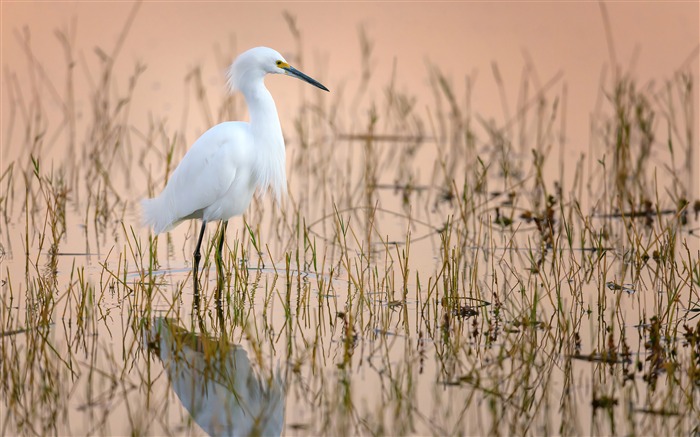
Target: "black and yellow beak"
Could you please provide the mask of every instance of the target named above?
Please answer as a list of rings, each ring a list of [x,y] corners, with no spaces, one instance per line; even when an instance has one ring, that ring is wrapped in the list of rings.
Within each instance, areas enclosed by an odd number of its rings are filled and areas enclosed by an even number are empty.
[[[329,89],[327,88],[319,82],[284,62],[279,62],[278,67],[282,69],[289,75],[295,77],[304,81],[316,87],[329,92]]]

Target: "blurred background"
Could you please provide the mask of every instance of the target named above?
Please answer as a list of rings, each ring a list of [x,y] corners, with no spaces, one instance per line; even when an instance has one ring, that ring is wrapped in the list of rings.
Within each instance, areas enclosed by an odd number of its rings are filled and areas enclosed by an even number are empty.
[[[116,61],[117,74],[132,71],[136,62],[146,65],[132,102],[133,120],[153,114],[176,123],[182,118],[184,94],[182,84],[192,69],[202,66],[202,81],[212,96],[224,95],[224,69],[241,50],[265,44],[289,56],[289,61],[330,87],[334,98],[354,96],[358,89],[367,85],[366,97],[355,107],[360,117],[373,100],[380,100],[384,88],[394,77],[396,89],[416,97],[418,111],[431,104],[430,69],[437,66],[463,99],[467,79],[471,87],[472,110],[486,117],[504,118],[506,110],[512,117],[525,69],[542,87],[555,78],[554,87],[567,86],[567,145],[585,145],[588,140],[590,112],[595,108],[602,80],[611,79],[611,62],[632,73],[642,87],[690,64],[698,76],[699,7],[697,2],[613,2],[606,5],[609,27],[607,34],[603,12],[598,2],[566,2],[344,3],[272,2],[268,3],[184,2],[143,2],[135,13],[133,2],[2,2],[3,124],[8,125],[8,72],[14,72],[13,79],[22,83],[32,78],[23,74],[29,61],[26,49],[45,67],[47,76],[60,91],[66,76],[66,54],[55,32],[60,31],[73,43],[76,69],[94,71],[100,56],[93,49],[115,47],[126,22],[131,23]],[[303,88],[287,86],[278,77],[268,80],[285,126],[299,102],[288,92]],[[504,108],[494,73],[496,65],[509,107]],[[3,143],[3,159],[12,157],[14,145]],[[369,64],[363,67],[363,53],[369,53]]]

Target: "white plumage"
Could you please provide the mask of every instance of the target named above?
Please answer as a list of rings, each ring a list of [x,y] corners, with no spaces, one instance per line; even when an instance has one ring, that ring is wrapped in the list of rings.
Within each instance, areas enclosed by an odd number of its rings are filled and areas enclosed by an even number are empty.
[[[170,230],[183,220],[197,218],[207,221],[227,219],[244,212],[250,201],[255,188],[259,184],[252,169],[255,159],[252,136],[249,124],[241,122],[225,122],[211,128],[202,135],[192,146],[171,176],[163,192],[156,198],[143,200],[142,204],[146,223],[152,226],[156,234]],[[282,172],[275,175],[275,182],[278,187],[287,185],[284,170],[284,143],[281,147]]]

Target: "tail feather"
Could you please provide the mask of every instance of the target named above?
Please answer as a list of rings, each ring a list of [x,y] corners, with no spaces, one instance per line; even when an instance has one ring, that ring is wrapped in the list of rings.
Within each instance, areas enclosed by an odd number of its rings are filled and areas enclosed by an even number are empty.
[[[145,225],[153,228],[155,234],[159,234],[168,231],[173,228],[174,224],[168,208],[163,203],[162,196],[141,200],[142,214],[142,220]]]

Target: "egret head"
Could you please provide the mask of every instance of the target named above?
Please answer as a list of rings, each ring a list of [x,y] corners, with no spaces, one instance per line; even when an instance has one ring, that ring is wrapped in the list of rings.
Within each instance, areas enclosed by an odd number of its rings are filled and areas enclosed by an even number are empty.
[[[231,66],[228,73],[228,82],[232,91],[243,91],[250,84],[261,80],[267,74],[284,74],[290,76],[295,77],[326,91],[330,91],[325,86],[303,73],[289,65],[289,64],[280,53],[270,48],[264,47],[257,47],[248,50],[239,55]]]

